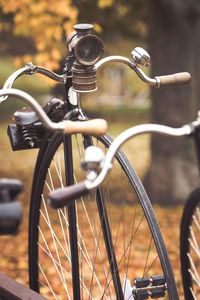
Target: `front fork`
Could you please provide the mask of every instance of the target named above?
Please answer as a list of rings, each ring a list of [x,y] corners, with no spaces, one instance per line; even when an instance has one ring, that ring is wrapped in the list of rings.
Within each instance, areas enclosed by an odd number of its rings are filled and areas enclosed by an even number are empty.
[[[79,260],[78,256],[77,237],[76,216],[75,203],[73,203],[68,206],[69,229],[70,243],[71,256],[72,274],[73,291],[74,299],[80,300],[80,289],[79,268]],[[65,135],[64,138],[64,152],[65,170],[66,184],[67,186],[72,185],[74,184],[73,171],[73,165],[72,146],[71,135]]]
[[[105,244],[109,261],[112,276],[117,298],[117,300],[121,300],[124,299],[115,255],[109,223],[107,215],[106,208],[103,195],[101,188],[97,188],[96,196],[96,200],[100,219],[104,237]],[[79,262],[77,242],[77,237],[76,214],[75,203],[72,203],[68,208],[69,228],[71,251],[72,270],[73,286],[74,299],[80,300],[80,289],[79,266]],[[78,119],[85,120],[88,118],[83,114],[82,110],[78,108],[79,104],[79,94],[73,91],[71,87],[71,82],[70,80],[65,84],[66,89],[66,93],[65,102],[67,106],[67,110],[69,113],[67,114],[65,119]],[[71,135],[64,135],[64,153],[66,176],[66,186],[74,184],[73,171],[73,161],[72,144]],[[83,140],[84,148],[86,148],[93,145],[92,138],[84,135]]]

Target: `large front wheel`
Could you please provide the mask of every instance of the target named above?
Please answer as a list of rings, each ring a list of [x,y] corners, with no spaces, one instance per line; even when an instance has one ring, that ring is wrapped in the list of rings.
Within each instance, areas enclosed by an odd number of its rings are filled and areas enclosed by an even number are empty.
[[[185,296],[185,299],[189,299],[193,300],[200,299],[200,188],[197,188],[190,194],[185,205],[182,218],[181,225],[181,238],[180,242],[181,264],[182,277]]]
[[[84,156],[84,149],[91,144],[101,147],[105,152],[112,140],[107,136],[98,139],[80,135],[72,135],[68,140],[68,145],[63,146],[63,136],[57,136],[50,142],[44,153],[39,155],[39,160],[33,185],[30,213],[29,248],[29,261],[30,287],[51,299],[145,299],[149,297],[161,299],[178,299],[175,283],[165,246],[150,202],[139,179],[123,153],[119,151],[113,163],[113,168],[101,187],[91,192],[88,196],[77,199],[73,207],[54,210],[48,206],[46,201],[48,193],[56,188],[65,186],[66,182],[72,181],[76,183],[85,179],[85,175],[80,167],[80,158]],[[70,172],[73,164],[73,173]]]

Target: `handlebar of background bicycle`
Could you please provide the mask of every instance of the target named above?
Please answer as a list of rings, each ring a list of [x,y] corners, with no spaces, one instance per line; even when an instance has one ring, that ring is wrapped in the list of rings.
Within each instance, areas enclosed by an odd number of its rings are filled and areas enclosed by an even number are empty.
[[[57,209],[61,208],[68,205],[74,201],[75,199],[79,198],[88,194],[90,189],[88,189],[85,182],[83,180],[83,182],[73,185],[62,188],[57,189],[53,191],[48,195],[48,200],[47,198],[48,203],[52,208]]]
[[[105,120],[101,119],[96,119],[85,121],[79,121],[73,122],[75,121],[66,120],[56,123],[52,122],[42,108],[34,98],[25,92],[15,89],[6,89],[4,90],[0,90],[0,97],[7,95],[11,95],[21,99],[22,100],[32,107],[34,111],[35,111],[45,127],[53,131],[60,131],[66,134],[78,133],[82,133],[92,135],[102,135],[106,133],[107,129],[107,123]]]
[[[93,120],[83,121],[79,121],[73,122],[75,121],[65,120],[61,122],[65,125],[65,127],[63,131],[64,134],[81,133],[87,134],[90,135],[95,135],[100,136],[106,133],[107,129],[107,122],[103,119],[91,119]]]
[[[129,139],[137,135],[148,133],[157,133],[165,135],[174,136],[178,137],[179,136],[191,135],[192,133],[193,127],[189,125],[184,126],[179,128],[173,128],[168,126],[156,124],[141,124],[143,125],[138,125],[128,129],[121,133],[113,142],[109,148],[104,159],[103,163],[103,167],[97,177],[92,181],[86,180],[83,182],[63,188],[55,190],[49,194],[48,198],[48,202],[51,207],[57,209],[67,205],[78,198],[87,194],[90,190],[99,186],[103,181],[112,165],[113,158],[120,147]]]

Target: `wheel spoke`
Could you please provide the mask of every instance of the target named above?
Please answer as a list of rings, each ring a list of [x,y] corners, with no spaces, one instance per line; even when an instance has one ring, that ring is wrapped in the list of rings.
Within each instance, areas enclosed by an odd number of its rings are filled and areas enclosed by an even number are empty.
[[[140,191],[134,181],[137,176],[133,177],[131,166],[126,164],[120,153],[118,160],[113,160],[113,167],[102,186],[85,197],[81,197],[75,201],[74,206],[76,224],[72,224],[76,230],[77,239],[76,243],[78,254],[78,275],[74,282],[79,282],[80,288],[80,299],[123,299],[124,293],[128,293],[125,299],[132,299],[128,290],[133,284],[135,278],[163,274],[162,266],[154,242],[154,236],[148,226],[147,213],[143,211],[146,204],[141,207],[137,194],[144,195],[144,191]],[[37,192],[33,192],[35,204],[41,198],[41,208],[32,209],[39,212],[39,218],[32,216],[32,223],[38,227],[38,234],[39,238],[35,235],[37,247],[33,252],[38,252],[38,265],[40,276],[34,275],[48,294],[48,299],[58,299],[62,298],[73,299],[73,283],[76,270],[73,266],[70,243],[73,236],[70,232],[68,208],[54,210],[47,205],[47,198],[49,193],[57,188],[65,186],[65,168],[69,167],[64,160],[63,143],[48,148],[46,158],[40,168],[38,183],[40,187]],[[74,171],[73,180],[76,185],[85,178],[85,174],[80,168],[80,158],[84,153],[82,138],[78,135],[72,136],[73,158]],[[93,144],[99,146],[106,152],[107,148],[95,139]],[[84,146],[91,142],[84,136]],[[150,203],[148,209],[153,213]]]
[[[183,283],[184,291],[186,299],[199,299],[200,295],[200,206],[200,188],[197,188],[190,194],[186,202],[183,213],[181,224],[181,264]]]

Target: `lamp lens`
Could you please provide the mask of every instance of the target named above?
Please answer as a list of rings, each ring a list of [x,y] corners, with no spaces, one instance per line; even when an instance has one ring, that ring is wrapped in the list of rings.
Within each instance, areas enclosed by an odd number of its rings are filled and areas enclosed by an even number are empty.
[[[103,53],[103,45],[101,41],[101,40],[94,36],[86,36],[80,40],[77,45],[75,50],[76,56],[79,62],[86,65],[92,65],[96,63],[101,57]]]

